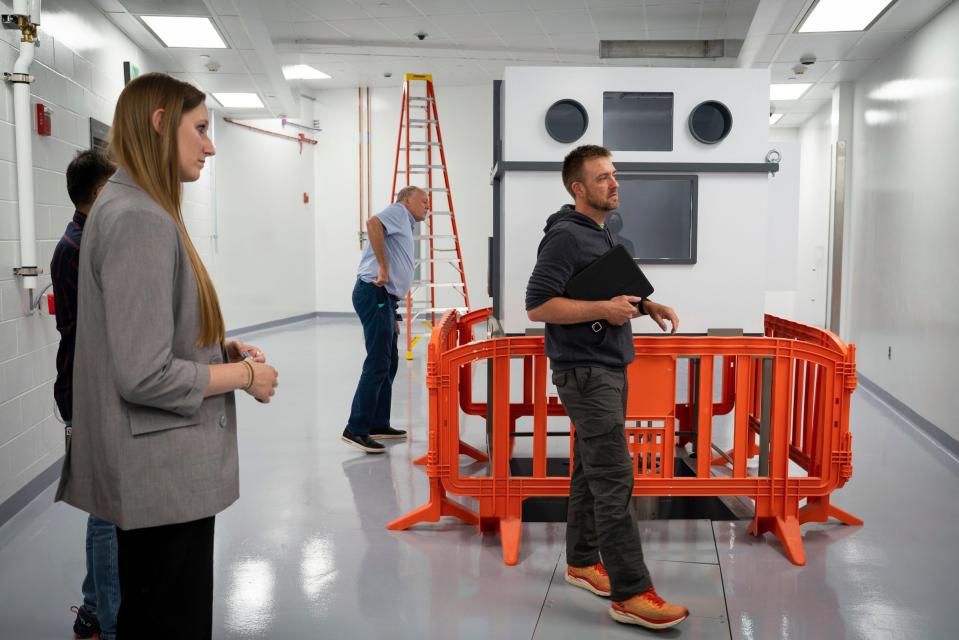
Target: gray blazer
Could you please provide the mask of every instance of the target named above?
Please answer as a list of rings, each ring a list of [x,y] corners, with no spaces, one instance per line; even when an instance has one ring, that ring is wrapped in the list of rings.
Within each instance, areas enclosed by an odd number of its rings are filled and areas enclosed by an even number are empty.
[[[56,498],[117,525],[124,530],[186,522],[214,515],[236,501],[239,491],[235,401],[233,392],[203,399],[210,377],[207,365],[225,362],[221,346],[195,347],[201,319],[195,278],[184,244],[170,215],[137,186],[122,168],[108,181],[90,213],[81,241],[73,403],[73,433],[65,460]]]

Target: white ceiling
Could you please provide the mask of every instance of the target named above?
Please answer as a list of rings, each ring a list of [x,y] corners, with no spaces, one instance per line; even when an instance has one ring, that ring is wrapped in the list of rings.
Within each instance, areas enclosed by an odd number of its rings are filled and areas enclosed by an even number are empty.
[[[585,65],[770,68],[773,82],[810,82],[814,85],[801,100],[778,102],[775,110],[786,114],[776,126],[797,127],[827,102],[837,82],[856,80],[872,62],[889,52],[953,0],[899,0],[866,32],[804,34],[793,32],[815,0],[162,0],[91,0],[140,46],[148,49],[165,69],[209,91],[256,91],[265,100],[267,110],[241,112],[250,117],[295,112],[295,94],[309,94],[319,89],[364,86],[400,86],[404,72],[432,73],[438,85],[480,84],[501,78],[506,65]],[[745,42],[737,56],[710,60],[666,59],[600,60],[600,39],[671,40],[726,39]],[[135,16],[144,14],[210,15],[231,47],[225,50],[169,49],[163,47]],[[280,66],[295,63],[307,63],[333,76],[329,81],[285,81]],[[802,55],[813,54],[817,59],[801,76],[792,71]],[[215,73],[205,67],[211,60],[220,66]],[[414,35],[420,31],[429,34],[422,42]]]

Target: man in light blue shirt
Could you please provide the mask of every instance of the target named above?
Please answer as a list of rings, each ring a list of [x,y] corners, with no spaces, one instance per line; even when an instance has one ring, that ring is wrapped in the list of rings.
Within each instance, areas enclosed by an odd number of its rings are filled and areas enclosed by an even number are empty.
[[[383,453],[385,449],[378,439],[404,439],[407,432],[390,427],[390,416],[392,384],[398,368],[398,330],[396,316],[399,300],[407,295],[412,281],[414,266],[413,231],[416,223],[424,220],[428,211],[429,197],[421,187],[407,186],[400,191],[395,202],[367,222],[369,243],[361,259],[352,296],[353,306],[362,323],[367,354],[352,404],[351,414],[342,436],[343,441],[367,453]]]

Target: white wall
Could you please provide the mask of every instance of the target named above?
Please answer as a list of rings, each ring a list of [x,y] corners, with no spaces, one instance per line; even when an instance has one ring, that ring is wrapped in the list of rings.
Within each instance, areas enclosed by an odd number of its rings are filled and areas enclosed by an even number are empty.
[[[959,57],[959,3],[953,3],[897,50],[874,64],[857,84],[855,98],[852,222],[852,293],[850,301],[850,339],[857,344],[858,369],[886,391],[955,438],[959,438],[959,395],[954,392],[955,363],[959,360],[959,296],[955,295],[959,266],[959,190],[955,187],[959,169],[959,117],[959,76],[955,64]]]
[[[122,62],[129,59],[145,72],[151,66],[144,54],[88,3],[43,1],[44,14],[37,60],[30,70],[37,80],[31,87],[32,103],[42,102],[52,110],[53,136],[42,138],[32,135],[35,174],[36,230],[39,266],[47,273],[52,252],[74,212],[66,191],[64,170],[77,151],[89,147],[89,116],[110,124],[115,100],[123,86]],[[4,501],[63,455],[63,427],[54,415],[53,384],[58,336],[52,316],[29,314],[27,298],[12,276],[12,268],[19,265],[19,236],[13,120],[12,91],[8,82],[0,85],[0,502]],[[0,29],[0,71],[12,71],[19,32]],[[0,0],[0,14],[12,11],[10,0]],[[41,288],[50,282],[48,274],[39,278]]]
[[[317,264],[316,297],[318,311],[352,312],[351,295],[360,254],[358,238],[359,216],[357,90],[323,90],[316,93],[315,113],[323,130],[319,137],[316,161],[317,222],[316,229]],[[435,87],[438,108],[461,246],[472,308],[482,308],[491,304],[487,291],[487,238],[492,234],[492,193],[488,178],[492,160],[492,83],[480,86]],[[402,92],[401,87],[374,90],[371,95],[372,185],[371,213],[375,215],[390,202]],[[439,199],[434,199],[434,208],[441,209]]]
[[[507,161],[561,161],[570,150],[582,144],[603,144],[603,91],[674,91],[673,152],[616,151],[613,162],[762,162],[769,148],[768,107],[769,70],[648,68],[554,68],[508,67],[505,73],[504,156]],[[675,307],[681,317],[681,332],[704,333],[710,328],[735,327],[750,333],[762,333],[765,285],[766,239],[769,177],[764,173],[699,173],[697,265],[643,265],[643,269],[656,289],[655,299]],[[571,199],[563,188],[559,171],[551,172],[511,172],[504,177],[503,326],[508,333],[521,333],[536,324],[528,321],[524,307],[526,286],[546,217]],[[734,125],[727,138],[714,146],[696,142],[687,129],[688,114],[698,103],[708,99],[720,100],[730,108]],[[589,113],[589,126],[581,139],[568,145],[552,140],[545,131],[544,114],[551,104],[562,97],[578,100]],[[637,333],[659,331],[648,319],[640,318],[632,326]]]
[[[316,274],[314,235],[315,213],[318,207],[314,189],[314,162],[317,146],[304,144],[301,154],[299,143],[243,128],[226,122],[215,113],[215,184],[217,237],[213,273],[227,328],[233,329],[310,313],[316,310],[315,284]],[[282,126],[277,119],[242,121],[257,127],[295,136],[300,130]],[[303,203],[303,193],[308,193],[309,203]]]
[[[782,317],[794,319],[798,269],[797,258],[797,239],[799,223],[799,188],[800,148],[797,129],[770,128],[770,148],[776,148],[781,154],[780,169],[769,182],[769,204],[767,212],[766,259],[765,280],[765,312]]]
[[[830,206],[831,166],[831,106],[827,104],[801,127],[799,137],[801,147],[800,170],[799,216],[797,243],[797,262],[798,270],[794,317],[796,321],[824,328],[826,324]]]

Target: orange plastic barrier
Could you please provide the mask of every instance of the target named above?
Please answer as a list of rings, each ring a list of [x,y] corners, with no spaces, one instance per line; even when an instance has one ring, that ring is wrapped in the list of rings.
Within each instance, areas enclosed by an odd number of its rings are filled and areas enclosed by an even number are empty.
[[[750,531],[758,536],[771,531],[780,541],[788,558],[797,565],[806,564],[799,525],[827,521],[831,515],[847,525],[863,522],[830,504],[830,493],[851,478],[851,437],[848,427],[850,397],[856,385],[854,344],[847,346],[829,332],[766,315],[766,337],[635,337],[636,361],[628,368],[627,435],[635,472],[634,495],[709,496],[747,496],[756,503]],[[430,487],[429,503],[388,524],[387,529],[399,530],[449,514],[488,531],[499,529],[506,565],[518,562],[522,501],[532,496],[569,496],[569,476],[547,476],[547,415],[565,415],[561,404],[545,395],[548,369],[541,336],[473,341],[473,326],[488,317],[488,309],[459,318],[455,311],[447,313],[435,327],[429,345],[427,379],[430,421],[428,453],[425,457]],[[460,413],[486,416],[487,405],[472,401],[472,365],[485,359],[492,365],[491,462],[487,476],[461,476],[458,455],[464,452],[460,436]],[[533,475],[512,476],[509,465],[516,419],[520,414],[533,417]],[[733,448],[713,459],[713,415],[732,412]],[[695,477],[674,477],[675,446],[692,441],[697,451]],[[521,403],[510,403],[510,360],[524,358],[524,397]],[[691,359],[688,402],[676,403],[677,359]],[[714,404],[713,391],[715,357],[722,357],[723,399]],[[449,494],[472,497],[478,502],[478,512],[450,500]],[[759,455],[760,469],[751,474],[746,461]],[[790,460],[806,475],[789,475]]]

